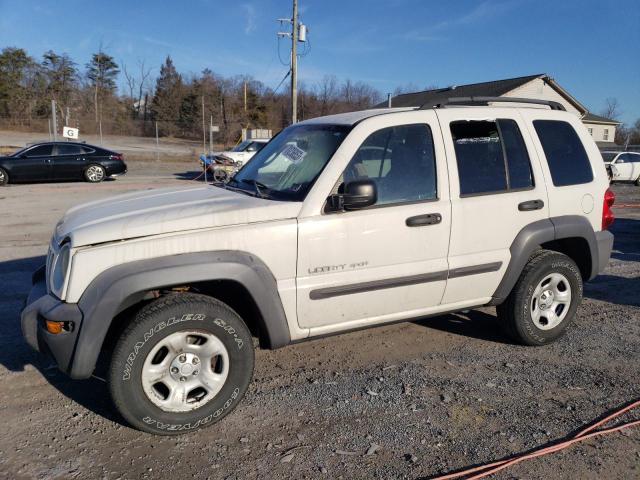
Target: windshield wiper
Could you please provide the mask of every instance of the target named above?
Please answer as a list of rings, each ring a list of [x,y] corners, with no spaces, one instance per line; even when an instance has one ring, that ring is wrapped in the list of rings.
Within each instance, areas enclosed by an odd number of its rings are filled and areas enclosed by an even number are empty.
[[[271,197],[263,190],[269,190],[269,187],[268,187],[264,184],[254,179],[241,179],[241,183],[242,182],[255,186],[253,187],[255,188],[257,195],[261,198],[267,199]]]

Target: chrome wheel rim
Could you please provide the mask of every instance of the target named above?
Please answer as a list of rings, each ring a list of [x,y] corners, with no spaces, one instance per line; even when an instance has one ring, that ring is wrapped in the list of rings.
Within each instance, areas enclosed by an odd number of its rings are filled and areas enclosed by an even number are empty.
[[[229,356],[226,347],[216,336],[209,332],[196,330],[174,332],[158,342],[147,356],[142,369],[142,385],[147,398],[164,412],[185,412],[197,409],[208,403],[220,392],[226,381],[229,371]]]
[[[542,330],[549,330],[558,326],[564,319],[567,315],[571,304],[571,286],[568,279],[563,275],[559,273],[551,273],[543,278],[539,283],[533,293],[530,306],[531,318],[536,327]]]
[[[3,171],[1,169],[0,172],[0,184],[2,184],[6,181],[6,177]]]
[[[94,166],[90,166],[87,170],[87,176],[91,182],[97,182],[102,180],[104,176],[104,171],[101,166],[92,165]]]

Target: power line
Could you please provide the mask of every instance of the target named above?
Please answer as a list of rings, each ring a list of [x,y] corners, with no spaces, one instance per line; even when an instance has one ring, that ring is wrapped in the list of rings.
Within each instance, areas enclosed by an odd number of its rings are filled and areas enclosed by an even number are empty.
[[[273,91],[274,95],[280,87],[288,77],[291,73],[291,69],[290,71],[289,69],[281,81],[278,85]]]

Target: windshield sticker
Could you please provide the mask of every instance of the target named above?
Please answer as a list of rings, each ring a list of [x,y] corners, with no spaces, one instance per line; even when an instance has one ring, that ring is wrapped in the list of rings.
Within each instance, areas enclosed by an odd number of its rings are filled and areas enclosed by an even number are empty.
[[[289,144],[283,149],[282,153],[285,157],[293,163],[297,164],[301,162],[305,156],[307,152],[301,149],[293,144]]]

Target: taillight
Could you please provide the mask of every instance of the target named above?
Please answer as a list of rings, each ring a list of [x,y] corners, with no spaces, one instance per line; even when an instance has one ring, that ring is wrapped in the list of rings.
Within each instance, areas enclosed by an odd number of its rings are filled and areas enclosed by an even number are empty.
[[[123,154],[119,153],[117,153],[112,155],[109,157],[113,160],[118,160],[122,161],[123,159]]]
[[[615,201],[615,194],[611,189],[607,189],[604,195],[604,199],[602,215],[602,229],[605,230],[613,224],[615,217],[611,209]]]

